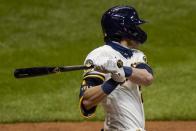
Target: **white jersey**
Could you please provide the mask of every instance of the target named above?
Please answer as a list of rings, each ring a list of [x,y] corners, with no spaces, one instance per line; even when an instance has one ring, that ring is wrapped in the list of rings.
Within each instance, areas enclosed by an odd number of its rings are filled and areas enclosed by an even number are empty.
[[[120,85],[110,94],[102,101],[102,104],[106,114],[105,119],[104,130],[107,131],[143,131],[145,127],[145,122],[143,105],[139,85],[135,84],[129,80],[128,80],[122,85]],[[85,61],[89,59],[93,61],[100,60],[101,57],[107,57],[112,59],[114,58],[119,59],[123,61],[123,66],[133,66],[137,63],[145,63],[145,56],[141,51],[137,50],[133,50],[133,54],[131,58],[126,58],[117,51],[112,48],[112,47],[108,45],[104,45],[92,51],[87,57]],[[105,76],[106,80],[111,79],[110,74],[105,74]]]

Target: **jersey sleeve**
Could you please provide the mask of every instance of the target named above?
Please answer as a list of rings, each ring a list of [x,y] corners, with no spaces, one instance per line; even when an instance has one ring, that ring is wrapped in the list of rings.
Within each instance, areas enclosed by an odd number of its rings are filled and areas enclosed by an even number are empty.
[[[138,51],[137,54],[137,61],[134,66],[136,68],[142,69],[146,69],[147,71],[153,75],[153,71],[149,64],[148,64],[146,55],[142,52],[140,51]]]
[[[84,105],[82,104],[83,98],[84,93],[87,89],[92,88],[95,86],[102,85],[105,80],[105,74],[101,73],[102,72],[95,71],[92,69],[88,69],[90,70],[85,70],[84,73],[82,83],[80,89],[80,93],[79,97],[80,99],[79,104],[81,115],[86,118],[88,118],[94,116],[96,109],[97,106],[95,106],[90,109],[89,110],[85,109]],[[99,57],[101,57],[101,53],[97,51],[93,51],[95,52],[91,52],[86,58],[84,62],[85,65],[89,64],[89,60],[93,62]]]
[[[84,92],[89,88],[94,88],[92,87],[97,86],[103,84],[103,83],[105,80],[105,78],[103,74],[98,72],[92,71],[88,71],[90,72],[87,72],[84,74],[82,83],[80,89],[80,94],[79,96],[80,100],[79,104],[81,115],[86,118],[88,118],[94,116],[96,109],[97,106],[95,106],[90,109],[89,110],[85,109],[84,105],[82,104]]]

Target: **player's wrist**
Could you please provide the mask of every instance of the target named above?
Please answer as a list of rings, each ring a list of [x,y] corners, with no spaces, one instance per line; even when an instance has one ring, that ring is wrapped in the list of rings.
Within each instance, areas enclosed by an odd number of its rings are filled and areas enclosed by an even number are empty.
[[[118,69],[118,70],[116,73],[112,73],[111,78],[115,81],[120,83],[121,84],[125,82],[126,78],[129,78],[132,74],[133,70],[132,72],[132,67],[124,66],[122,67],[124,68]]]
[[[101,87],[104,93],[108,95],[118,86],[119,82],[116,81],[111,78],[112,79],[110,79],[103,84],[102,85]]]
[[[133,67],[123,66],[123,69],[125,73],[125,77],[127,78],[131,76],[133,71],[132,68]]]

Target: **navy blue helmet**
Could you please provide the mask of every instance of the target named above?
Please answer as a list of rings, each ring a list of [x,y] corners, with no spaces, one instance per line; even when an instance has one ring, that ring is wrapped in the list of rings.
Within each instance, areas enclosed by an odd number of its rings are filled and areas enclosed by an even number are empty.
[[[140,25],[144,23],[145,23],[145,21],[140,19],[137,12],[133,7],[129,6],[115,6],[105,12],[102,17],[101,22],[103,32],[105,36],[105,41],[112,40],[120,41],[121,40],[124,38],[126,39],[130,39],[136,41],[140,43],[144,43],[146,41],[147,37],[147,34],[138,26]]]

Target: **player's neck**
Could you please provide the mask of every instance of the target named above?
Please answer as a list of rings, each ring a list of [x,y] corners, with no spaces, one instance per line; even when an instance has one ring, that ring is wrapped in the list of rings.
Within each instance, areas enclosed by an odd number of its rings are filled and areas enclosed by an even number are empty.
[[[128,42],[126,40],[122,40],[121,42],[120,40],[120,44],[123,46],[128,48]]]
[[[127,48],[132,48],[137,49],[139,45],[139,44],[133,41],[129,40],[128,40],[124,39],[126,40],[121,40],[120,43],[121,45]]]

